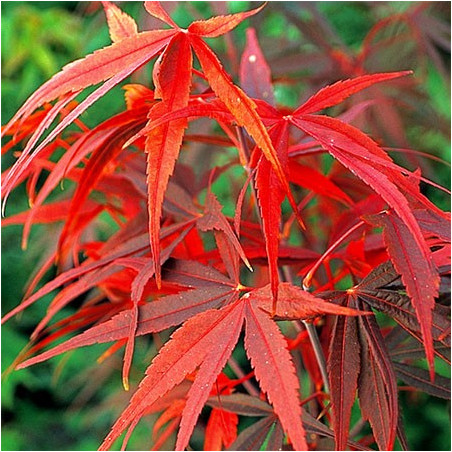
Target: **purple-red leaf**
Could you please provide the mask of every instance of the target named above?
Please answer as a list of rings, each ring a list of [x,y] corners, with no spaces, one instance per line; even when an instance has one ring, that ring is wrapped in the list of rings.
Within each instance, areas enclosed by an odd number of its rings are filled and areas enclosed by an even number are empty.
[[[390,211],[377,215],[367,217],[370,222],[377,227],[383,227],[383,233],[386,245],[391,259],[397,272],[401,275],[403,283],[415,309],[420,324],[430,371],[434,373],[434,357],[432,331],[432,313],[435,303],[435,298],[438,294],[439,280],[438,272],[431,258],[426,257],[425,246],[421,248],[418,242],[409,229],[401,220]]]
[[[249,27],[246,32],[246,45],[241,59],[239,76],[240,84],[244,90],[251,98],[260,99],[265,101],[272,105],[275,104],[270,68],[267,63],[258,42],[255,29]]]
[[[328,360],[328,371],[330,383],[331,402],[334,418],[333,426],[335,433],[336,450],[345,450],[347,445],[350,422],[351,409],[354,403],[357,389],[358,377],[360,370],[360,349],[357,326],[357,319],[353,317],[343,316],[338,316],[335,320],[331,338]]]
[[[361,368],[358,385],[358,396],[363,418],[370,421],[374,436],[380,450],[392,450],[394,444],[398,423],[397,383],[391,361],[384,344],[384,340],[374,316],[362,316],[358,318],[360,326],[359,331],[361,349]],[[363,304],[358,300],[358,307],[363,308]]]

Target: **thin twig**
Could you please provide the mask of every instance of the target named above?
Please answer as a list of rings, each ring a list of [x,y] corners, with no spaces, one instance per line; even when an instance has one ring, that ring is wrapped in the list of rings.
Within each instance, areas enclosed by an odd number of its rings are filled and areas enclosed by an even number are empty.
[[[306,329],[308,333],[309,338],[314,351],[315,356],[323,379],[324,389],[325,393],[329,393],[328,373],[327,372],[326,360],[321,345],[315,326],[311,323],[304,320],[302,322]]]
[[[324,388],[325,393],[329,393],[328,373],[327,372],[326,360],[323,351],[315,326],[311,323],[303,320],[301,323],[306,329],[319,367],[323,382]],[[280,273],[280,279],[285,280],[293,284],[292,274],[291,276],[290,270],[287,266],[283,266]]]
[[[244,378],[245,374],[235,359],[231,356],[228,361],[228,363],[230,367],[239,379]],[[241,383],[248,393],[253,396],[258,397],[260,396],[260,393],[253,385],[249,380],[245,380]]]

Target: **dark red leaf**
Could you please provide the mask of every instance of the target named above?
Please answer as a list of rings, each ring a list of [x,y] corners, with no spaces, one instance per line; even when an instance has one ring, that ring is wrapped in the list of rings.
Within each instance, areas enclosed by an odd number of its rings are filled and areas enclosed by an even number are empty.
[[[395,269],[401,276],[404,285],[415,309],[421,329],[430,370],[434,372],[434,362],[432,328],[432,313],[435,303],[435,298],[438,294],[439,280],[438,272],[432,260],[426,252],[425,242],[420,246],[408,227],[400,219],[391,212],[387,212],[367,218],[376,227],[383,227],[383,231],[385,242]]]
[[[360,371],[360,348],[358,334],[357,319],[353,317],[343,316],[338,316],[335,321],[330,343],[328,362],[328,371],[330,382],[330,391],[332,408],[334,416],[334,420],[333,424],[335,433],[336,450],[346,450],[349,433],[351,411],[355,400],[358,380],[358,376]],[[347,306],[354,306],[354,304],[347,303]]]

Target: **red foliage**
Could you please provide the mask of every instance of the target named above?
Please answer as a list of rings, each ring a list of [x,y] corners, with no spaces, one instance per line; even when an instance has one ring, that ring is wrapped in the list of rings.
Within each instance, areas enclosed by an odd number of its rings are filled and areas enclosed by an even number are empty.
[[[379,83],[377,102],[384,103],[385,87],[412,72],[367,73],[365,63],[369,50],[367,46],[358,63],[336,56],[347,79],[324,87],[293,111],[275,105],[270,69],[253,29],[249,29],[239,72],[242,89],[236,85],[204,38],[220,37],[262,9],[194,22],[185,30],[178,27],[158,2],[145,2],[146,11],[172,28],[138,33],[134,20],[110,2],[103,2],[113,44],[65,67],[31,96],[2,132],[13,137],[6,149],[29,138],[15,164],[3,175],[3,198],[25,180],[32,205],[28,211],[6,219],[3,225],[23,223],[25,245],[32,223],[62,223],[60,237],[54,244],[49,258],[33,280],[22,303],[4,317],[4,322],[55,289],[60,289],[32,335],[32,345],[16,359],[19,369],[77,348],[97,343],[114,342],[113,354],[124,345],[123,385],[127,390],[136,337],[178,327],[147,368],[146,375],[100,447],[107,450],[127,428],[126,440],[143,415],[164,410],[154,429],[155,447],[160,447],[179,425],[175,449],[186,449],[205,404],[211,406],[203,441],[205,449],[248,449],[292,447],[296,450],[316,449],[318,436],[333,438],[339,451],[351,446],[362,450],[374,440],[380,449],[392,450],[397,435],[404,442],[397,398],[397,378],[432,395],[447,396],[447,381],[434,373],[434,356],[448,361],[444,348],[450,347],[450,331],[447,308],[439,302],[441,278],[447,277],[450,260],[450,217],[421,194],[420,183],[426,181],[419,171],[412,172],[397,164],[380,145],[349,122],[353,106],[339,118],[315,114]],[[142,85],[126,86],[126,110],[89,131],[63,132],[97,99],[154,58],[154,92]],[[213,187],[226,172],[230,178],[229,192],[238,198],[234,219],[225,214]],[[356,441],[349,437],[351,409],[356,399],[374,434]],[[314,401],[318,412],[311,415],[300,397],[301,358],[317,391],[302,397]],[[221,154],[216,172],[201,161],[205,156],[198,152],[189,166],[191,150],[203,143],[209,144],[208,152]],[[118,231],[103,241],[96,237],[102,212],[117,224]],[[190,122],[201,117],[215,119],[223,132],[200,133]],[[54,318],[66,305],[84,293],[85,301],[76,313],[56,322]],[[48,197],[63,178],[74,182],[74,189],[45,204]],[[245,351],[253,373],[246,375],[231,355],[237,347]],[[423,345],[431,375],[411,364],[419,355],[415,340]],[[54,262],[60,274],[35,291],[36,285]],[[374,311],[382,312],[395,321],[382,329],[376,321]],[[237,434],[241,416],[263,417]],[[102,84],[80,104],[74,98],[87,87]],[[328,153],[336,160],[329,172],[323,170],[321,153]],[[239,155],[225,162],[221,147],[235,147]],[[40,137],[58,116],[58,125],[38,144]],[[49,174],[36,194],[36,180],[45,171]],[[51,158],[61,146],[66,151],[56,164]],[[242,168],[241,178],[231,176],[230,168]],[[222,373],[227,363],[234,374],[235,380]],[[56,345],[56,340],[74,331],[76,335]],[[193,56],[199,61],[200,71],[193,68]],[[286,196],[294,213],[284,209]],[[314,419],[320,411],[326,422]]]

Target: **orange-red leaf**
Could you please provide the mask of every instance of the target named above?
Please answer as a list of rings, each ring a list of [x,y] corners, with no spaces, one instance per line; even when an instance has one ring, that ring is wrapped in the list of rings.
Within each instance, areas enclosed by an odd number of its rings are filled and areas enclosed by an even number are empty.
[[[157,18],[166,23],[172,27],[179,28],[164,9],[159,1],[145,1],[144,3],[146,11],[151,15]]]
[[[188,32],[207,38],[212,38],[220,36],[227,33],[233,29],[243,21],[259,12],[265,5],[265,3],[259,7],[250,11],[223,16],[219,16],[213,17],[207,20],[195,21],[188,28]]]
[[[313,113],[338,104],[350,96],[360,91],[377,83],[412,74],[412,71],[401,71],[403,72],[383,73],[369,74],[346,80],[342,80],[321,89],[312,96],[302,105],[294,111],[293,115],[301,115]]]
[[[230,317],[235,320],[236,308],[233,304],[220,310],[212,310],[201,313],[190,319],[179,329],[173,334],[171,340],[163,347],[146,372],[146,376],[142,381],[127,407],[115,423],[99,449],[108,450],[116,440],[129,425],[135,426],[145,412],[147,407],[182,381],[187,374],[191,373],[198,367],[217,344],[221,344],[221,337],[218,332],[224,333],[225,324],[230,325],[229,321]]]
[[[113,3],[109,1],[102,1],[108,24],[110,36],[113,42],[118,42],[126,38],[134,36],[138,33],[137,25],[135,21],[132,17],[125,13],[117,6]]]
[[[160,260],[160,221],[165,191],[179,153],[185,130],[188,123],[186,119],[181,119],[163,125],[149,132],[146,138],[147,168],[148,202],[150,243],[153,255],[157,285],[161,285]],[[169,112],[186,107],[188,102],[191,83],[192,55],[188,40],[185,34],[179,33],[170,42],[165,52],[157,74],[159,91],[165,110]],[[151,109],[150,119],[152,122],[153,114]]]
[[[293,362],[287,347],[287,342],[274,321],[256,305],[260,298],[258,294],[251,293],[246,303],[245,324],[245,347],[258,381],[262,389],[266,394],[280,420],[284,430],[288,435],[295,450],[308,450],[301,418],[301,410],[299,396],[299,383]]]
[[[291,193],[287,178],[265,127],[256,111],[256,104],[239,88],[233,83],[230,77],[224,70],[220,62],[216,56],[204,42],[198,36],[190,36],[191,43],[199,60],[204,73],[209,83],[213,90],[231,112],[239,125],[244,127],[245,129],[254,140],[271,164],[287,195],[293,209],[297,212],[296,204]]]

